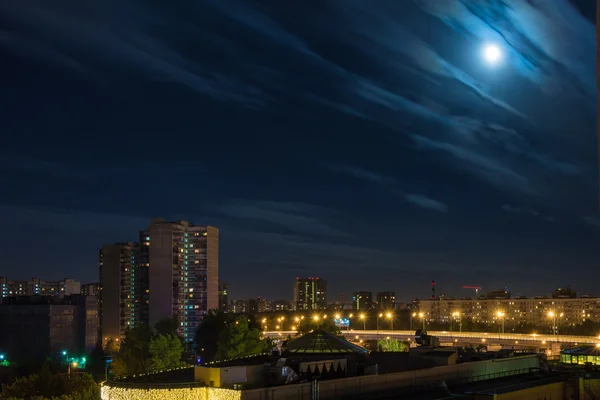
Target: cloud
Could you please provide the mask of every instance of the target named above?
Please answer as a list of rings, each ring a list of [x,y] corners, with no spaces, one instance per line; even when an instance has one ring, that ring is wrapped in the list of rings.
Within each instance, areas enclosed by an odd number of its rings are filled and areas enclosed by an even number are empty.
[[[276,226],[287,229],[292,232],[299,235],[316,235],[340,237],[347,237],[349,235],[323,222],[320,216],[327,211],[323,208],[309,204],[303,203],[277,202],[271,201],[232,201],[228,204],[217,207],[217,211],[226,216],[232,217],[240,220],[253,221],[261,221],[272,226]]]
[[[553,217],[541,215],[538,211],[529,208],[523,207],[518,207],[507,204],[501,206],[503,210],[507,212],[512,213],[526,215],[533,217],[546,222],[555,222],[555,219]]]
[[[143,74],[151,79],[179,84],[223,102],[234,102],[253,109],[263,105],[268,101],[268,96],[258,88],[227,76],[207,69],[197,62],[172,49],[166,39],[153,33],[152,24],[162,22],[160,18],[169,19],[169,14],[157,16],[147,9],[133,9],[125,3],[111,0],[100,3],[78,3],[76,7],[63,6],[48,2],[31,0],[26,2],[18,1],[8,1],[0,4],[0,15],[11,22],[16,28],[28,31],[36,36],[39,46],[27,50],[34,56],[40,55],[39,48],[45,49],[52,44],[53,52],[44,51],[42,55],[56,58],[59,53],[64,65],[86,68],[86,63],[102,64],[125,69]],[[25,50],[18,35],[10,37],[4,35],[3,45],[13,51],[21,54]],[[114,8],[115,12],[108,12]]]
[[[359,179],[367,181],[371,183],[378,184],[383,184],[383,185],[396,183],[394,178],[393,178],[376,173],[361,168],[344,165],[336,165],[332,164],[328,166],[332,171],[344,173],[351,175]]]
[[[600,217],[592,215],[590,215],[583,218],[583,220],[588,224],[595,227],[600,228]]]
[[[440,141],[434,141],[419,135],[411,135],[418,148],[423,149],[440,151],[450,155],[461,161],[464,167],[471,173],[479,177],[488,183],[491,183],[501,188],[508,189],[517,189],[522,192],[529,194],[535,194],[538,192],[532,186],[530,181],[526,177],[519,174],[508,167],[491,158],[488,158],[464,147]]]
[[[417,194],[404,194],[403,197],[409,202],[422,208],[436,211],[444,213],[448,211],[447,205],[438,201],[432,199],[423,195]]]

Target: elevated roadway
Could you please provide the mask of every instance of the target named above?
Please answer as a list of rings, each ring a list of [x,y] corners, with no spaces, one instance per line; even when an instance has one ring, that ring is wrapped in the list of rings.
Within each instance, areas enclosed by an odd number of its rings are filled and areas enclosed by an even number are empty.
[[[441,343],[447,343],[451,342],[464,344],[465,343],[477,344],[480,343],[545,347],[549,347],[553,344],[567,344],[573,346],[587,344],[591,344],[600,345],[600,337],[592,336],[559,335],[543,334],[498,333],[474,332],[426,331],[428,335],[438,337]],[[414,340],[415,331],[397,330],[343,330],[342,333],[348,340],[374,340],[388,338],[393,338],[401,340]],[[274,338],[281,337],[294,336],[298,333],[295,331],[269,331],[263,333],[267,336]]]

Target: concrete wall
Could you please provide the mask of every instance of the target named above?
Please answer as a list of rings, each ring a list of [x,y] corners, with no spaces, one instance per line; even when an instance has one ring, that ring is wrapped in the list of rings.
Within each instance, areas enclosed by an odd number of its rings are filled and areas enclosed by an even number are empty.
[[[319,398],[324,399],[334,399],[349,395],[356,395],[396,389],[404,387],[415,386],[443,380],[447,381],[525,369],[538,368],[540,364],[538,356],[525,356],[496,360],[491,360],[430,368],[426,369],[379,375],[371,375],[339,379],[319,382]],[[241,399],[246,400],[275,400],[310,399],[311,383],[298,384],[243,391]]]

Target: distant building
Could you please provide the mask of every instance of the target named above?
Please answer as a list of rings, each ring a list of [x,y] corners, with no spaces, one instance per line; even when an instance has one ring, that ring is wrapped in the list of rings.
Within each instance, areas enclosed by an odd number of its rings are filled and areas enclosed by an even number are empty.
[[[247,313],[248,311],[248,301],[242,300],[232,300],[230,304],[229,310],[234,313]]]
[[[509,292],[505,289],[502,289],[498,290],[490,291],[486,293],[486,297],[488,300],[499,299],[510,299],[511,297]]]
[[[458,318],[464,320],[468,319],[479,323],[490,324],[498,321],[498,313],[502,312],[507,330],[511,325],[524,324],[537,326],[543,329],[551,330],[552,318],[550,313],[557,316],[556,322],[559,333],[562,326],[577,324],[587,321],[600,322],[600,298],[585,297],[573,298],[551,298],[540,296],[531,298],[521,297],[513,299],[484,299],[420,300],[417,306],[413,307],[413,311],[425,314],[426,321],[448,323]]]
[[[122,339],[127,329],[135,327],[142,324],[140,316],[136,314],[136,302],[140,301],[139,294],[136,290],[136,275],[139,256],[139,244],[128,242],[105,245],[99,251],[99,273],[100,277],[99,304],[100,325],[103,345],[107,345],[108,341]]]
[[[32,296],[36,295],[41,296],[55,296],[60,297],[75,294],[79,294],[81,290],[81,286],[80,282],[70,279],[64,279],[60,281],[45,281],[35,277],[27,281],[12,281],[5,277],[0,277],[1,297],[28,296]]]
[[[307,278],[296,278],[294,289],[294,301],[295,309],[299,311],[314,310],[324,310],[327,306],[327,282],[317,277],[316,278],[311,277]]]
[[[359,292],[355,292],[353,296],[354,305],[354,309],[358,311],[368,311],[372,309],[373,305],[372,292],[363,291]]]
[[[249,299],[247,303],[247,310],[246,312],[254,314],[259,312],[259,300],[261,299]]]
[[[383,291],[385,292],[378,292],[377,295],[377,302],[380,309],[385,310],[391,310],[396,308],[396,299],[395,292],[387,291]]]
[[[64,297],[50,296],[26,296],[6,298],[4,304],[0,306],[0,347],[12,360],[26,361],[58,354],[63,351],[67,351],[71,354],[86,355],[94,349],[98,341],[98,300],[93,296],[82,296],[78,294]]]
[[[219,311],[226,312],[227,312],[229,307],[228,298],[228,287],[227,283],[223,282],[219,282],[219,289],[218,293],[219,299]]]
[[[291,310],[290,302],[285,300],[277,300],[272,302],[272,311],[287,311]]]
[[[95,282],[97,283],[82,284],[80,294],[84,296],[99,296],[99,292],[100,282]]]
[[[577,297],[577,293],[573,290],[571,288],[567,287],[568,288],[559,288],[555,289],[552,293],[552,298],[575,298]]]
[[[151,223],[147,237],[149,244],[149,293],[150,297],[149,322],[151,327],[163,318],[176,318],[179,323],[178,333],[187,341],[192,341],[204,315],[210,310],[219,310],[218,288],[219,270],[219,231],[216,227],[195,225],[186,221],[170,222],[155,217]]]

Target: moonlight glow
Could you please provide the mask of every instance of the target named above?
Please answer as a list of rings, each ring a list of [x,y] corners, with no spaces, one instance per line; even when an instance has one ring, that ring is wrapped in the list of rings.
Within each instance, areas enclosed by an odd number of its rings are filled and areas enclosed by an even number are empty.
[[[499,47],[495,45],[491,44],[489,44],[484,47],[483,52],[483,56],[486,61],[491,64],[495,64],[499,62],[501,58],[502,55]]]

